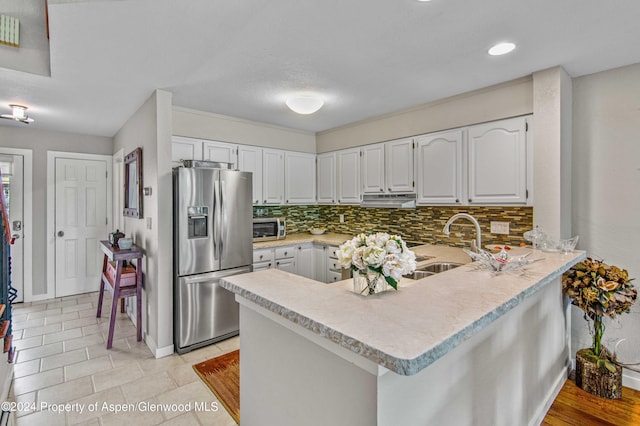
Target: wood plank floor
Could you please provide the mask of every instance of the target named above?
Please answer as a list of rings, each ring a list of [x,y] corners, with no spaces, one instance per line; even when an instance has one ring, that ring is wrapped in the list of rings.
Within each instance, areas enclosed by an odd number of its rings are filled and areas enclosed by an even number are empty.
[[[546,426],[570,426],[614,425],[618,426],[627,425],[640,425],[640,391],[624,387],[621,400],[610,400],[594,396],[577,387],[573,380],[567,380],[548,412],[541,425]]]

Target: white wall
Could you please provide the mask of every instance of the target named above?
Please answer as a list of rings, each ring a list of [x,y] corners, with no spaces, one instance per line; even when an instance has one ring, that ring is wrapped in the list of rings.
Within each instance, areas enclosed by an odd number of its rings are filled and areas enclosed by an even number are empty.
[[[539,225],[543,231],[555,240],[571,238],[571,165],[572,87],[571,79],[561,66],[533,73],[534,119],[533,133],[534,171],[533,181],[534,193],[534,224]]]
[[[151,96],[125,124],[114,137],[114,152],[123,149],[126,155],[137,147],[142,147],[143,167],[143,187],[151,187],[151,195],[143,197],[143,219],[125,218],[123,231],[134,238],[134,242],[145,250],[145,256],[143,264],[144,278],[143,306],[145,310],[143,314],[143,328],[147,344],[157,357],[173,353],[173,332],[172,231],[171,132],[171,93],[157,90]]]
[[[388,114],[317,133],[317,152],[319,153],[405,137],[511,117],[533,113],[533,101],[532,80],[530,76],[422,105],[410,109]]]
[[[603,259],[610,263],[627,269],[632,277],[636,278],[635,285],[640,288],[640,222],[639,218],[640,206],[640,64],[636,64],[574,79],[573,173],[573,232],[580,235],[579,247],[586,250],[589,256]],[[621,337],[628,340],[620,345],[620,358],[627,361],[640,362],[640,301],[632,309],[631,313],[620,316],[618,321],[607,321],[604,342],[610,349]],[[589,347],[591,342],[586,323],[579,308],[572,308],[573,349]],[[640,375],[625,369],[625,384],[640,389]]]
[[[46,213],[47,163],[47,151],[57,151],[95,154],[111,155],[113,151],[113,138],[60,132],[36,130],[32,128],[9,125],[0,125],[0,146],[13,148],[30,149],[33,153],[33,206],[39,206],[32,211],[33,230],[24,230],[33,234],[33,281],[32,296],[47,294],[46,260],[47,256],[46,226],[47,222]]]
[[[316,138],[314,133],[292,129],[216,114],[179,107],[173,107],[173,135],[257,146],[312,153],[316,153]]]

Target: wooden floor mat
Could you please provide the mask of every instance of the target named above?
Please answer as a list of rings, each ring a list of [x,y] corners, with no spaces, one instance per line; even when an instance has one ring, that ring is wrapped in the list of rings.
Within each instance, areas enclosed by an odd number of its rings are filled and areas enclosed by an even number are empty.
[[[193,365],[194,370],[213,392],[229,413],[238,424],[240,423],[240,395],[239,391],[240,383],[239,370],[240,366],[239,359],[239,350],[234,351],[200,363]]]

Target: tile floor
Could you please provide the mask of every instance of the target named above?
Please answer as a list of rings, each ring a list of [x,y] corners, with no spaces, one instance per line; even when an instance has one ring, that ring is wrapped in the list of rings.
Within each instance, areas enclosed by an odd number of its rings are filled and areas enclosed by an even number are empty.
[[[237,337],[182,355],[176,354],[156,360],[144,342],[136,342],[136,329],[126,314],[118,313],[112,350],[106,349],[111,301],[110,293],[106,292],[102,318],[96,318],[98,292],[81,295],[16,305],[13,312],[14,345],[17,352],[14,368],[15,377],[9,397],[23,410],[15,412],[13,420],[19,425],[120,425],[128,423],[137,425],[200,425],[233,426],[235,422],[193,370],[191,365],[239,348],[239,341]]]

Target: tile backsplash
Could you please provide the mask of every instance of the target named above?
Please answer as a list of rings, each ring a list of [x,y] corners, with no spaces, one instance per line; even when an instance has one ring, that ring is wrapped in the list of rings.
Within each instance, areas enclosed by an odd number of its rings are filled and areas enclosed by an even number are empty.
[[[466,212],[476,217],[482,227],[482,244],[507,244],[516,246],[525,241],[521,235],[533,227],[533,206],[467,206],[463,207],[439,206],[418,207],[414,209],[363,208],[356,206],[330,205],[316,205],[314,206],[268,206],[254,207],[254,217],[260,208],[264,216],[278,216],[287,218],[287,233],[306,232],[313,227],[326,227],[329,231],[354,235],[361,232],[380,231],[399,235],[407,240],[461,247],[468,247],[471,239],[475,238],[475,226],[464,218],[452,224],[450,237],[441,232],[447,220],[456,213]],[[510,235],[490,234],[490,221],[509,222]],[[339,219],[341,214],[344,215],[344,224]]]

